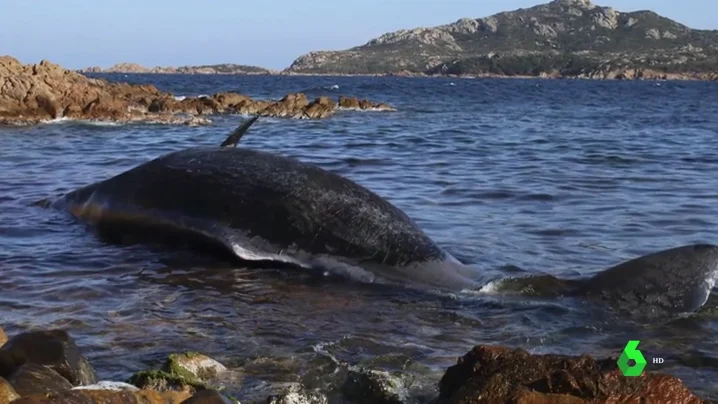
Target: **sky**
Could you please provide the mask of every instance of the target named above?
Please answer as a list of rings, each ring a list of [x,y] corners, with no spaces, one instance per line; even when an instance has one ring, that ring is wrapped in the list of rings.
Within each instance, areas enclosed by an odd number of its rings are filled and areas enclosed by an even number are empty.
[[[0,55],[11,55],[26,63],[37,63],[44,58],[72,69],[94,66],[108,67],[119,62],[133,62],[150,67],[233,63],[262,66],[274,69],[287,68],[297,56],[315,50],[339,50],[362,44],[384,33],[404,28],[441,25],[465,17],[477,18],[547,2],[549,0],[365,0],[355,1],[325,0],[267,0],[263,1],[219,0],[103,0],[99,1],[59,0],[44,2],[16,0],[0,0]],[[718,0],[593,0],[596,5],[610,6],[620,11],[651,10],[694,28],[718,29]]]

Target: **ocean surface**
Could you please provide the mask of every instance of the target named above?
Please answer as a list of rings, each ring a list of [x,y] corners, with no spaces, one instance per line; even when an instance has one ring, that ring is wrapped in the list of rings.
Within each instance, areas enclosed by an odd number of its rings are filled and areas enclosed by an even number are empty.
[[[701,314],[650,325],[594,318],[567,301],[485,293],[428,293],[321,279],[290,269],[248,269],[195,253],[140,245],[111,245],[65,213],[35,206],[35,202],[114,175],[168,152],[197,145],[218,145],[246,116],[219,116],[210,127],[194,127],[145,124],[105,125],[64,121],[23,128],[0,127],[0,323],[9,334],[36,328],[63,327],[74,335],[102,379],[124,380],[135,371],[160,366],[169,352],[202,351],[235,370],[226,390],[248,403],[292,382],[331,389],[339,384],[346,368],[360,364],[401,374],[411,400],[435,396],[439,377],[476,343],[522,347],[536,353],[586,354],[617,357],[629,339],[638,339],[646,357],[664,357],[664,364],[649,364],[647,369],[677,375],[702,396],[718,398],[718,320],[715,293]],[[439,244],[461,260],[487,270],[518,274],[547,273],[567,278],[584,278],[629,258],[689,243],[718,243],[718,84],[694,82],[623,82],[473,79],[139,75],[98,75],[107,79],[152,84],[179,97],[234,90],[258,98],[280,98],[290,92],[304,91],[309,96],[357,96],[394,105],[398,113],[343,111],[324,121],[261,118],[243,139],[240,147],[262,149],[312,162],[361,183],[403,209]]]

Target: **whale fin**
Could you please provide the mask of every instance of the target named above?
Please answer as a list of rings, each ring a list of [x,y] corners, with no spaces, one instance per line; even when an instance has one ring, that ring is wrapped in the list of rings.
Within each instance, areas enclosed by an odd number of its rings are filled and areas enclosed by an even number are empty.
[[[248,120],[241,125],[230,134],[219,147],[223,147],[221,148],[228,147],[235,147],[239,142],[241,138],[247,131],[250,127],[259,117],[259,115],[257,115]]]

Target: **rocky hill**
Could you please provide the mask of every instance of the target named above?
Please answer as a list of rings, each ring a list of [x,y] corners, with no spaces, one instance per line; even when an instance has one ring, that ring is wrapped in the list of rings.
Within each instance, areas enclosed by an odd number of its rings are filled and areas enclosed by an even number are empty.
[[[609,7],[594,5],[588,0],[555,0],[550,3],[476,19],[464,18],[450,24],[434,27],[403,30],[385,34],[362,45],[347,50],[311,52],[296,59],[286,72],[308,74],[424,74],[455,75],[545,76],[570,76],[601,78],[702,78],[715,79],[718,71],[718,31],[693,29],[650,11],[621,12]]]
[[[180,74],[272,74],[277,72],[262,67],[234,64],[223,64],[195,66],[167,67],[159,67],[150,68],[134,63],[119,63],[105,69],[96,66],[83,69],[79,72],[102,73],[156,73],[171,74],[175,73]]]

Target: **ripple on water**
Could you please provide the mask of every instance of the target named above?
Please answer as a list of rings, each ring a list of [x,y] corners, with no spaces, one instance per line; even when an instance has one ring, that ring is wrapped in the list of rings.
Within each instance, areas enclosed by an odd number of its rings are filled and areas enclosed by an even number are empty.
[[[60,213],[34,206],[35,202],[116,174],[167,152],[196,145],[218,145],[238,122],[239,117],[219,116],[213,126],[196,128],[142,124],[102,126],[70,121],[27,128],[0,128],[0,272],[0,309],[8,333],[46,326],[67,327],[80,341],[103,379],[123,379],[139,368],[157,366],[170,351],[201,350],[227,364],[244,368],[256,391],[303,376],[308,381],[330,380],[338,366],[361,363],[410,372],[432,389],[444,370],[476,343],[497,343],[520,346],[535,352],[618,354],[628,339],[640,339],[645,349],[671,360],[665,368],[705,395],[718,397],[713,381],[718,376],[715,309],[681,322],[648,327],[609,322],[586,314],[572,301],[528,299],[485,295],[449,296],[312,278],[298,271],[238,268],[194,254],[140,246],[120,246],[103,244],[87,228]],[[718,101],[715,83],[619,83],[513,80],[454,80],[454,87],[441,80],[393,78],[252,77],[136,75],[121,79],[151,83],[179,95],[206,94],[234,88],[258,98],[282,97],[288,89],[316,89],[339,85],[340,92],[395,104],[400,112],[387,114],[342,112],[323,122],[261,118],[241,146],[274,151],[315,163],[360,182],[402,208],[452,254],[487,271],[494,270],[510,274],[552,273],[563,276],[585,276],[637,255],[690,242],[715,242],[718,150],[712,146],[718,125]]]

